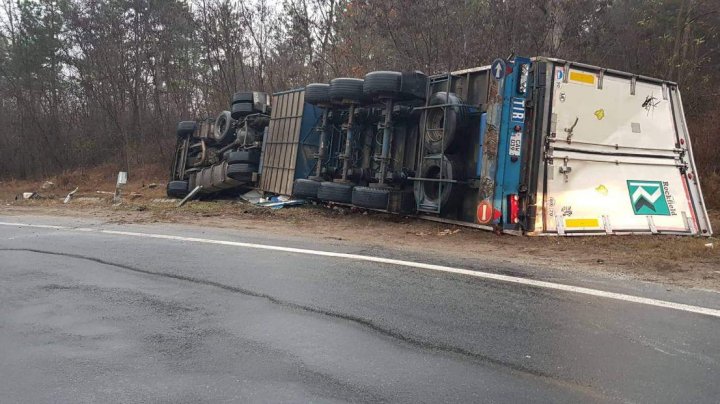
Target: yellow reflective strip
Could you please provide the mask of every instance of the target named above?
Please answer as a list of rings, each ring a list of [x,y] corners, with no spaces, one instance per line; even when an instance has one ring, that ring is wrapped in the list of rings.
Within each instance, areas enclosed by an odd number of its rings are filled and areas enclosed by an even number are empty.
[[[595,85],[596,76],[594,74],[577,71],[571,70],[569,74],[569,81],[581,83]]]
[[[565,221],[565,226],[568,228],[576,228],[595,227],[599,227],[599,220],[595,218],[566,218]]]

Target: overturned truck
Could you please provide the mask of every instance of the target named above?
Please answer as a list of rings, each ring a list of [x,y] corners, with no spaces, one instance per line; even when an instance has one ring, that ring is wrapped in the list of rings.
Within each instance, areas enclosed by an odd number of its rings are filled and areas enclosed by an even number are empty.
[[[412,216],[515,234],[546,235],[649,234],[712,235],[699,183],[679,91],[673,82],[558,59],[517,57],[510,60],[497,59],[492,65],[429,76],[419,72],[370,72],[363,78],[340,78],[273,95],[271,113],[263,109],[265,128],[253,144],[259,153],[252,172],[238,183],[228,172],[227,152],[248,151],[247,143],[238,141],[248,123],[233,123],[236,133],[223,143],[214,129],[213,150],[202,164],[182,156],[198,156],[196,141],[178,141],[172,180],[188,182],[180,195],[200,184],[208,193],[239,186],[257,186],[261,191]],[[223,127],[223,113],[214,121],[194,125],[191,135],[179,139],[204,139],[205,126]],[[192,124],[180,123],[189,132]]]
[[[258,92],[240,92],[233,95],[229,111],[223,111],[214,119],[208,119],[201,121],[183,121],[179,123],[176,131],[177,139],[170,180],[167,187],[167,195],[173,197],[183,197],[197,187],[200,194],[212,194],[254,184],[257,180],[260,163],[260,157],[264,133],[270,118],[269,94]]]

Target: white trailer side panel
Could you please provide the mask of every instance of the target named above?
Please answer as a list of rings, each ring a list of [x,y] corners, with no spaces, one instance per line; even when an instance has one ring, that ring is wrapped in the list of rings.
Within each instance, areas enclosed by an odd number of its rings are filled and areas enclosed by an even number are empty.
[[[673,164],[661,163],[643,158],[626,158],[623,163],[617,164],[613,159],[602,156],[589,156],[585,154],[567,152],[557,153],[548,169],[548,184],[549,194],[547,199],[548,229],[556,232],[560,223],[561,232],[653,232],[696,233],[692,223],[693,210],[686,192],[683,178],[678,173],[678,168]],[[571,171],[566,177],[560,170],[564,167],[570,167]]]
[[[551,103],[551,122],[546,151],[543,221],[544,232],[564,234],[581,233],[642,233],[711,234],[694,168],[689,142],[683,122],[677,122],[679,98],[673,85],[661,82],[641,81],[631,77],[604,75],[600,72],[557,65],[554,69]]]
[[[677,140],[675,130],[671,103],[667,97],[663,98],[663,92],[668,91],[661,85],[652,83],[636,82],[634,95],[631,91],[631,79],[605,76],[602,82],[602,89],[598,88],[599,79],[596,74],[570,69],[568,82],[563,82],[563,68],[556,68],[555,87],[552,104],[556,116],[557,142],[569,139],[574,146],[588,146],[592,149],[600,151],[618,148],[650,153],[657,151],[674,151]],[[579,75],[588,82],[571,80]]]

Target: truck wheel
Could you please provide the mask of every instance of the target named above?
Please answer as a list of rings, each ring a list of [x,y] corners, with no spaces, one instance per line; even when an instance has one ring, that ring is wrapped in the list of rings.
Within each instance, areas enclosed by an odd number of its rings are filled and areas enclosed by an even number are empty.
[[[355,187],[352,192],[352,204],[359,207],[371,209],[387,210],[388,208],[390,189],[363,187]]]
[[[254,93],[252,92],[245,91],[243,92],[235,92],[231,100],[231,104],[234,104],[244,102],[251,103],[251,105],[254,101]]]
[[[188,193],[188,181],[170,181],[167,186],[166,190],[168,197],[181,198],[185,197]]]
[[[352,191],[354,186],[353,184],[339,183],[326,181],[320,183],[317,193],[317,198],[321,200],[326,201],[351,204],[352,202]]]
[[[443,105],[450,104],[445,108],[439,107],[426,110],[427,119],[421,120],[423,126],[422,131],[425,148],[428,154],[433,154],[444,153],[451,149],[458,132],[462,130],[466,125],[468,117],[468,112],[462,101],[455,93],[438,92],[432,95],[429,105]],[[436,130],[444,128],[444,131]]]
[[[234,121],[231,115],[231,111],[223,111],[217,116],[215,123],[215,129],[214,134],[215,140],[219,143],[223,143],[231,139],[234,135]]]
[[[228,164],[247,163],[258,165],[260,160],[260,151],[257,149],[251,149],[249,150],[244,150],[231,152],[226,155],[226,160]]]
[[[453,189],[453,183],[443,183],[432,181],[417,181],[415,184],[415,194],[416,200],[429,204],[447,206]],[[442,170],[444,179],[453,180],[457,180],[457,168],[455,163],[444,155],[440,156],[433,156],[436,158],[425,158],[421,165],[421,178],[439,179]]]
[[[321,182],[308,179],[298,179],[294,182],[292,195],[295,197],[301,198],[316,199],[318,196],[318,190]]]
[[[240,181],[251,182],[252,180],[253,173],[257,171],[258,166],[254,164],[244,163],[237,163],[228,165],[226,175],[231,178]]]
[[[329,96],[332,101],[339,102],[350,102],[359,104],[363,102],[365,97],[364,98],[363,88],[364,80],[353,78],[336,78],[330,81],[329,92]]]
[[[323,83],[314,83],[308,84],[305,88],[305,102],[315,105],[320,104],[330,104],[330,96],[329,91],[330,85]]]
[[[178,138],[182,138],[193,135],[197,128],[197,123],[194,121],[182,121],[178,123],[176,133]]]
[[[376,71],[366,74],[363,85],[363,91],[365,95],[371,98],[377,98],[382,97],[394,99],[398,98],[401,89],[402,75],[400,72],[390,71]]]
[[[252,102],[246,102],[242,101],[244,102],[239,102],[232,104],[231,111],[231,117],[236,120],[238,120],[244,116],[249,115],[256,111]]]

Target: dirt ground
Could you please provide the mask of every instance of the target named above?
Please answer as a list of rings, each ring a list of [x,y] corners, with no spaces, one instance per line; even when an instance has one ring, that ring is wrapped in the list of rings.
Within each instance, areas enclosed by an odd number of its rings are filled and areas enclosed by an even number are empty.
[[[272,232],[300,236],[312,234],[318,239],[339,240],[412,252],[436,250],[451,255],[549,267],[572,271],[598,272],[629,276],[633,278],[697,288],[720,290],[720,246],[717,239],[665,236],[530,237],[500,236],[485,231],[393,215],[357,212],[342,208],[330,208],[320,205],[309,205],[272,210],[233,200],[207,201],[193,201],[180,208],[175,207],[176,201],[165,201],[164,169],[150,168],[136,180],[132,178],[123,191],[123,203],[113,207],[112,198],[116,171],[110,169],[68,174],[41,182],[0,182],[0,213],[96,217],[112,223],[179,223],[222,228],[255,229],[269,228]],[[720,230],[720,211],[710,211],[713,227]],[[63,205],[62,200],[76,185],[79,189],[70,203]],[[40,197],[26,200],[22,199],[22,192],[37,192]]]

